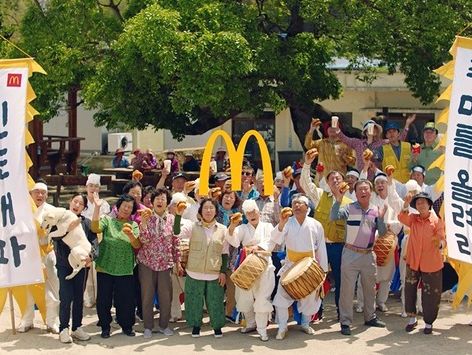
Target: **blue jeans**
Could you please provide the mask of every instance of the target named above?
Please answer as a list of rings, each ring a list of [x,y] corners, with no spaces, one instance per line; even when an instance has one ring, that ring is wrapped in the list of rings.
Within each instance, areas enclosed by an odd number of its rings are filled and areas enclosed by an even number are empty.
[[[335,303],[338,310],[339,310],[339,301],[341,285],[341,262],[342,254],[344,243],[326,243],[328,259],[329,264],[330,264],[335,283]]]

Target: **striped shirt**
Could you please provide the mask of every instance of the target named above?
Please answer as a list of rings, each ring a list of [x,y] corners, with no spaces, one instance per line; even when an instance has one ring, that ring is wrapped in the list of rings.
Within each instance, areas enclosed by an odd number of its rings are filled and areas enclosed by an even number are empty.
[[[346,219],[346,232],[345,243],[352,245],[357,248],[368,249],[372,247],[375,239],[375,234],[378,229],[379,235],[384,235],[386,232],[386,227],[383,218],[379,218],[379,210],[377,206],[370,205],[365,211],[358,202],[354,202],[342,208],[337,200],[331,210],[330,219],[335,220]]]

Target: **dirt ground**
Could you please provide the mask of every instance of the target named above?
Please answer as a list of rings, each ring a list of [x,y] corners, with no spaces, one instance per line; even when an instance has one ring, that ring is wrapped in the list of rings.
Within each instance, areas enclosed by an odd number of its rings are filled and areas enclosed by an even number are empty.
[[[442,302],[438,320],[434,323],[434,331],[432,335],[425,335],[421,332],[424,324],[420,318],[418,329],[409,334],[404,331],[406,320],[399,316],[401,305],[399,299],[390,298],[388,303],[389,311],[377,315],[388,324],[385,329],[364,327],[362,315],[356,314],[351,336],[340,335],[331,293],[327,301],[324,319],[320,322],[313,325],[317,335],[309,336],[301,332],[295,323],[291,323],[287,337],[284,341],[275,340],[277,326],[272,323],[269,327],[270,341],[262,343],[255,334],[247,335],[239,334],[239,325],[229,324],[223,329],[224,337],[216,340],[209,325],[204,325],[201,338],[191,338],[190,330],[183,321],[172,324],[176,332],[174,336],[166,337],[161,334],[154,334],[150,340],[142,338],[143,324],[138,322],[135,327],[137,335],[133,338],[122,335],[120,329],[114,327],[111,338],[103,340],[100,336],[100,328],[96,327],[97,318],[95,309],[86,309],[83,321],[84,329],[93,336],[89,342],[76,342],[72,344],[63,344],[59,342],[58,335],[47,334],[37,311],[35,318],[35,328],[26,334],[12,335],[8,303],[0,317],[0,354],[36,354],[40,352],[47,354],[110,354],[149,353],[170,355],[190,352],[221,353],[247,353],[270,354],[282,351],[288,354],[302,353],[336,354],[472,354],[472,326],[467,325],[472,319],[472,310],[463,305],[457,310],[452,310],[448,302]],[[16,309],[16,323],[20,318]]]

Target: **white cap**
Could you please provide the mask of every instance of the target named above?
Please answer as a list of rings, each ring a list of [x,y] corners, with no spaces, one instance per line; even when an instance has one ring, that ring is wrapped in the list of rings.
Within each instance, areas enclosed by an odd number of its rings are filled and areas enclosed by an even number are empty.
[[[283,175],[281,171],[278,171],[275,176],[275,180],[283,180]]]
[[[308,206],[309,206],[309,201],[307,197],[303,195],[298,195],[300,196],[295,196],[292,200],[292,205],[294,201],[300,201],[304,203]]]
[[[346,176],[353,176],[357,178],[358,180],[360,177],[360,175],[358,171],[356,170],[348,170],[346,174]]]
[[[92,173],[88,175],[88,180],[87,178],[86,185],[92,184],[101,186],[100,185],[100,175],[93,173]]]
[[[259,209],[255,201],[256,200],[245,200],[242,205],[242,211],[246,214],[250,212],[255,211],[259,212]]]
[[[405,183],[406,190],[409,192],[412,191],[421,191],[421,187],[419,185],[416,180],[411,180],[413,179],[409,180]]]
[[[221,152],[219,151],[226,152],[226,149],[222,146],[218,147],[218,149],[217,147],[216,152]]]
[[[30,191],[38,190],[42,190],[47,192],[48,190],[47,186],[46,184],[41,182],[39,182],[35,183],[35,184]]]
[[[180,193],[174,193],[171,200],[170,205],[172,205],[177,204],[181,202],[185,202],[187,201],[187,197],[182,193],[178,192]]]

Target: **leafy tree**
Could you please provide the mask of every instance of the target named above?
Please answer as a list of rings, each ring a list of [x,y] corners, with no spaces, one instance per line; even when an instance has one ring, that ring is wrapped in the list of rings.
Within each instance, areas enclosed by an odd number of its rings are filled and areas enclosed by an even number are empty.
[[[45,10],[32,1],[22,21],[22,43],[50,74],[34,84],[41,102],[40,109],[46,117],[54,116],[64,99],[64,94],[72,89],[80,90],[87,106],[98,110],[95,117],[97,124],[112,126],[123,124],[138,128],[153,127],[170,129],[176,138],[181,138],[187,134],[200,134],[223,123],[243,111],[258,114],[268,106],[278,111],[286,107],[290,108],[296,133],[302,141],[313,114],[325,120],[330,114],[315,102],[338,97],[343,90],[330,65],[334,58],[343,57],[351,60],[351,68],[356,69],[362,79],[371,81],[378,69],[372,64],[374,59],[391,73],[401,70],[406,76],[406,83],[414,95],[424,103],[432,101],[439,91],[439,78],[431,71],[449,59],[448,50],[455,35],[471,22],[472,16],[468,1],[396,0],[176,0],[129,0],[125,3],[117,0],[48,0]]]
[[[186,134],[199,134],[219,125],[242,111],[258,113],[268,106],[278,110],[289,106],[297,135],[302,140],[313,115],[328,119],[329,113],[313,102],[339,97],[342,88],[329,64],[336,57],[350,58],[352,68],[360,71],[368,81],[376,74],[371,60],[380,60],[390,73],[401,71],[406,75],[406,83],[413,93],[423,104],[432,101],[438,92],[440,80],[432,71],[448,59],[448,49],[456,33],[470,23],[471,13],[466,1],[420,1],[414,0],[350,1],[328,0],[228,1],[163,0],[144,2],[140,12],[136,2],[132,3],[133,11],[122,33],[111,48],[112,54],[99,65],[96,77],[85,88],[85,97],[90,106],[98,108],[97,123],[115,125],[124,121],[134,127],[143,128],[148,125],[170,129],[178,139]]]

